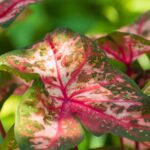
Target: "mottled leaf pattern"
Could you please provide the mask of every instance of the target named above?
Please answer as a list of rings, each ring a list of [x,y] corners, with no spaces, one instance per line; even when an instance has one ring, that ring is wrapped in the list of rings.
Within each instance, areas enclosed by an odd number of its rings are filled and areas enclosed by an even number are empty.
[[[145,38],[150,39],[150,11],[149,11],[145,13],[135,22],[135,23],[123,29],[122,31],[128,32],[140,35],[144,37]]]
[[[100,48],[104,49],[108,57],[115,59],[122,62],[128,67],[130,67],[131,63],[138,58],[141,54],[148,53],[150,52],[150,41],[146,40],[145,39],[133,34],[118,32],[113,32],[115,33],[111,33],[104,37],[102,37],[96,40],[96,42]]]
[[[25,149],[32,150],[34,149],[39,150],[43,150],[48,149],[55,150],[59,149],[64,150],[69,150],[69,149],[74,147],[79,144],[79,143],[83,138],[83,132],[80,124],[76,119],[72,117],[66,105],[63,104],[60,108],[56,105],[58,105],[55,101],[53,102],[51,97],[46,95],[43,90],[40,90],[40,86],[35,85],[29,89],[24,95],[22,98],[22,101],[18,109],[18,114],[17,119],[15,125],[15,129],[16,137],[17,141],[20,146],[21,149]]]
[[[6,54],[0,57],[0,69],[15,73],[26,79],[28,74],[28,80],[37,79],[39,75],[44,85],[45,93],[40,92],[34,85],[23,97],[17,114],[16,135],[18,143],[27,149],[34,147],[36,149],[40,149],[39,147],[54,149],[60,149],[60,144],[62,149],[67,149],[69,140],[72,146],[73,146],[79,142],[82,136],[82,132],[78,123],[73,117],[78,118],[85,127],[93,133],[97,135],[110,132],[117,135],[140,141],[150,140],[150,113],[149,109],[150,105],[150,101],[147,97],[143,95],[139,88],[135,85],[133,81],[110,65],[103,51],[99,49],[97,45],[93,41],[86,37],[75,33],[69,30],[56,30],[46,36],[44,40],[34,45],[30,49],[15,51]],[[75,139],[73,137],[75,132],[77,134]],[[66,130],[62,127],[64,123]],[[68,120],[72,125],[68,124]],[[76,132],[72,129],[78,130]],[[76,126],[73,128],[70,126]],[[64,142],[61,141],[62,138]]]
[[[38,2],[40,0],[1,0],[0,3],[0,25],[1,25],[5,24],[11,20],[16,17],[16,15],[20,13],[21,10],[30,4]]]

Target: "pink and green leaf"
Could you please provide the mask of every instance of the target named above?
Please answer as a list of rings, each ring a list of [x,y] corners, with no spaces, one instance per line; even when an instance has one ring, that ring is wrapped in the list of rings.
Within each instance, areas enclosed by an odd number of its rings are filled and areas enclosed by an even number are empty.
[[[81,140],[82,134],[78,122],[74,117],[79,119],[84,126],[86,128],[96,135],[100,135],[106,133],[113,133],[117,135],[122,136],[139,141],[148,141],[150,138],[150,113],[149,109],[150,105],[150,99],[142,93],[135,83],[125,75],[110,65],[107,58],[102,50],[90,39],[86,37],[68,30],[56,30],[46,36],[44,40],[34,45],[27,50],[13,51],[0,57],[0,69],[19,75],[23,78],[32,80],[40,77],[43,83],[46,94],[41,92],[34,86],[23,96],[22,101],[18,110],[15,128],[17,140],[20,144],[25,143],[23,145],[27,148],[35,147],[42,142],[43,147],[47,146],[56,149],[55,146],[60,144],[65,150],[67,144],[61,142],[62,137],[70,136],[70,141],[75,141],[73,146]],[[70,121],[77,129],[75,140],[73,137],[74,136],[73,131],[67,122]],[[63,131],[63,123],[67,126],[65,131]],[[48,119],[47,122],[43,119],[46,117]],[[49,135],[46,134],[48,129]],[[65,136],[64,133],[70,134]],[[50,134],[54,133],[53,136]]]
[[[6,24],[16,17],[23,9],[24,8],[28,6],[30,4],[32,4],[37,2],[40,0],[1,0],[0,3],[0,25],[2,25]]]
[[[128,32],[140,35],[144,37],[145,38],[150,39],[150,11],[149,11],[145,13],[136,21],[136,22],[129,26],[123,29],[124,32]]]
[[[100,48],[101,48],[106,52],[107,56],[113,59],[120,61],[126,65],[127,67],[131,66],[131,63],[136,60],[139,56],[146,53],[150,53],[150,41],[136,35],[128,33],[118,32],[115,32],[111,33],[106,36],[100,38],[96,40],[96,42]]]
[[[35,85],[30,88],[24,95],[21,102],[17,112],[17,116],[15,126],[15,133],[17,141],[21,149],[26,149],[30,150],[37,149],[35,150],[42,149],[51,149],[56,150],[60,149],[64,150],[68,150],[75,147],[77,145],[78,145],[83,138],[83,132],[80,124],[69,112],[67,105],[62,104],[58,104],[61,102],[52,101],[54,100],[44,92],[42,88],[41,90],[40,87],[36,82]]]
[[[150,41],[136,35],[128,33],[118,32],[113,32],[104,37],[102,37],[96,40],[96,42],[100,48],[101,48],[105,51],[108,56],[112,58],[122,62],[127,65],[132,63],[135,60],[141,55],[146,53],[150,53]]]

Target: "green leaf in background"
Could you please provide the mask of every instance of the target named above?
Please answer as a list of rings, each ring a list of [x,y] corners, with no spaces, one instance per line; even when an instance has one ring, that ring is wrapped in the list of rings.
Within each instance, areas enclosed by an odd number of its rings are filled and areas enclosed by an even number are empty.
[[[20,96],[14,95],[11,96],[7,99],[3,105],[3,106],[0,113],[0,119],[2,122],[4,126],[6,132],[7,131],[8,131],[11,126],[15,123],[15,119],[16,109],[20,101]]]

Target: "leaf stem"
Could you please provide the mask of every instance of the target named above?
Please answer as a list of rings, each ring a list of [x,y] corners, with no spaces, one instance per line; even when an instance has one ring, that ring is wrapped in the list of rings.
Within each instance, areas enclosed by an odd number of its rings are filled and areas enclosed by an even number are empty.
[[[78,147],[75,147],[74,150],[78,150]]]
[[[6,135],[6,132],[5,131],[2,123],[0,119],[0,132],[3,138],[4,139]]]
[[[139,146],[139,142],[135,141],[135,150],[140,150]]]
[[[121,150],[125,150],[123,138],[121,136],[120,138],[120,142]]]

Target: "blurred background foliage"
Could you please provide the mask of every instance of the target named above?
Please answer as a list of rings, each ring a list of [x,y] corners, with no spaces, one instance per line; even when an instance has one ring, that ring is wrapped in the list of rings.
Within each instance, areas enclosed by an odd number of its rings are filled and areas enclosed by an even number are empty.
[[[88,35],[93,36],[97,35],[111,32],[123,26],[130,24],[136,20],[141,14],[150,9],[150,0],[45,0],[44,2],[33,5],[24,10],[22,14],[18,16],[16,20],[8,27],[4,29],[0,28],[0,54],[4,53],[11,50],[16,49],[30,45],[39,40],[43,38],[46,33],[51,31],[56,28],[61,27],[65,27],[70,28],[77,32]],[[109,146],[113,145],[118,147],[119,145],[118,137],[110,135],[105,135],[101,137],[96,137],[86,132],[85,135],[85,139],[79,146],[80,150],[86,150],[90,148],[95,148],[106,145]],[[1,112],[0,116],[5,127],[7,131],[14,123],[16,106],[17,106],[20,99],[20,96],[11,96],[5,103]]]
[[[0,54],[13,49],[17,49],[31,44],[36,41],[40,39],[48,32],[56,28],[61,27],[65,27],[73,29],[75,31],[85,34],[91,35],[95,35],[103,33],[107,33],[115,30],[123,26],[131,23],[135,21],[140,14],[150,9],[150,0],[45,0],[44,2],[33,5],[23,11],[23,12],[11,26],[5,29],[0,29]]]

